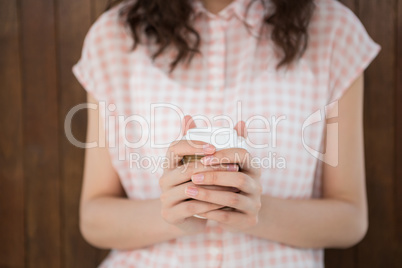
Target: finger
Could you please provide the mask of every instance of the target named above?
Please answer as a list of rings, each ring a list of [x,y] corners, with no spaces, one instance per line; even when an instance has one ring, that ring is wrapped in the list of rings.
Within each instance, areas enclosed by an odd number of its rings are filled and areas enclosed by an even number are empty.
[[[229,229],[233,229],[232,225],[237,227],[237,229],[242,229],[248,226],[253,226],[257,224],[258,220],[257,216],[253,217],[249,217],[251,216],[246,214],[238,211],[233,211],[223,210],[217,209],[219,210],[213,210],[208,212],[197,214],[198,215],[207,219],[212,220],[218,222],[224,226]]]
[[[189,198],[185,193],[185,190],[186,186],[193,186],[195,185],[190,182],[185,184],[184,184],[161,194],[160,198],[164,207],[167,208],[172,208],[176,206],[182,202],[189,202],[190,200],[194,200],[193,198]],[[220,208],[225,206],[217,204],[215,204],[218,205]],[[231,192],[231,188],[226,191]],[[216,190],[221,192],[224,190]]]
[[[177,167],[177,168],[169,172],[166,176],[162,176],[159,182],[161,187],[164,191],[171,188],[181,184],[190,180],[192,175],[202,172],[219,171],[238,171],[238,164],[226,164],[211,166],[207,166],[202,164],[198,161],[194,162],[188,163]]]
[[[180,215],[180,219],[191,217],[196,214],[198,215],[202,213],[206,213],[212,210],[214,210],[222,208],[223,206],[215,204],[200,201],[196,200],[189,200],[191,201],[182,202],[176,205],[170,209],[169,213],[172,215]]]
[[[218,151],[212,155],[208,155],[201,158],[201,162],[205,165],[215,165],[227,163],[237,163],[239,166],[241,171],[251,174],[256,177],[260,177],[260,167],[258,159],[253,158],[247,150],[242,148],[229,148],[228,149],[224,149]]]
[[[185,189],[185,193],[187,197],[193,198],[198,200],[230,207],[243,211],[253,210],[252,202],[250,198],[244,195],[227,191],[222,191],[210,190],[190,185],[186,185]]]
[[[182,139],[174,142],[170,145],[168,150],[166,154],[166,164],[168,169],[176,167],[180,162],[185,154],[183,154],[183,150],[188,150],[188,145],[183,147]],[[211,153],[216,149],[208,145],[201,142],[191,142],[187,141],[186,143],[198,149],[202,149],[201,153],[197,151],[193,153],[201,155]],[[197,127],[191,115],[186,115],[182,121],[182,135],[186,135],[189,129],[195,128]],[[190,150],[187,152],[190,153],[194,151]]]
[[[201,141],[185,140],[179,140],[171,143],[167,151],[166,156],[166,164],[165,169],[173,169],[178,166],[185,155],[206,155],[213,154],[216,149],[213,145]]]
[[[191,187],[195,187],[194,183],[190,181],[188,181],[171,189],[166,191],[161,194],[160,198],[163,204],[167,207],[172,207],[178,204],[179,203],[187,200],[191,198],[185,194],[186,187],[190,186]],[[232,193],[238,192],[238,190],[232,187],[228,188],[215,186],[215,188],[210,188],[212,187],[211,185],[208,189],[208,186],[202,186],[198,187],[201,188],[205,190],[212,190],[220,192],[225,191],[230,192],[234,192]]]
[[[246,193],[250,194],[258,192],[258,185],[256,181],[249,176],[244,173],[240,172],[227,172],[211,171],[213,172],[198,173],[191,176],[192,182],[196,185],[214,185],[223,186],[234,187]]]
[[[160,199],[164,205],[165,206],[169,208],[173,207],[179,203],[184,201],[190,198],[185,194],[185,190],[187,186],[194,186],[194,184],[190,181],[177,186],[170,189],[164,192],[160,195]]]
[[[219,186],[215,185],[199,185],[199,187],[201,187],[205,189],[217,190],[222,191],[228,191],[236,193],[239,193],[240,191],[240,190],[234,187]]]
[[[238,136],[242,136],[243,138],[247,138],[247,134],[248,134],[247,132],[246,125],[244,121],[239,121],[234,128],[237,132]]]

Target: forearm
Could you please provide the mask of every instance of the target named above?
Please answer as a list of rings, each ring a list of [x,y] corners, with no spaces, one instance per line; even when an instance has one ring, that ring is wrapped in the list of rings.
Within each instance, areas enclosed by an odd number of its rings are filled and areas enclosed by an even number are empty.
[[[109,197],[100,197],[86,202],[81,209],[80,229],[83,235],[86,240],[93,245],[100,248],[133,249],[147,246],[176,238],[185,234],[180,229],[164,221],[160,215],[160,199],[144,200],[130,200],[125,198]]]
[[[349,247],[361,240],[365,235],[367,227],[367,222],[365,209],[360,209],[352,204],[345,201],[328,199],[292,200],[275,198],[263,195],[261,200],[262,205],[259,216],[259,220],[258,225],[245,232],[252,235],[297,247],[315,248],[334,247]]]

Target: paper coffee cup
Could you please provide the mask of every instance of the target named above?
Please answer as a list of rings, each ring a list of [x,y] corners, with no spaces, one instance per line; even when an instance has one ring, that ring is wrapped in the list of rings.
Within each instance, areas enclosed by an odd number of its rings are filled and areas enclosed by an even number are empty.
[[[183,139],[188,140],[205,142],[211,144],[215,147],[217,151],[224,149],[233,148],[246,148],[245,139],[241,136],[238,135],[237,131],[232,128],[224,127],[211,127],[207,128],[195,128],[189,129]],[[183,157],[183,163],[187,163],[200,160],[204,155],[187,155]],[[207,218],[195,214],[193,216],[198,218],[205,219]],[[228,207],[226,207],[221,209],[233,209]],[[194,144],[194,146],[200,146],[195,144]]]

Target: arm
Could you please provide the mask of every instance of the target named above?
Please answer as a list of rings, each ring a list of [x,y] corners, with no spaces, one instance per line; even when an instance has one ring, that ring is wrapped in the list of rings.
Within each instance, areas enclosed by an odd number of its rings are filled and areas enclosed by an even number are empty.
[[[365,186],[363,138],[362,118],[363,90],[363,77],[361,76],[353,84],[339,102],[339,115],[338,119],[339,129],[339,162],[337,168],[324,164],[323,169],[323,195],[322,199],[298,200],[292,200],[276,198],[266,195],[261,195],[261,187],[258,173],[255,168],[250,168],[250,163],[240,161],[239,163],[243,171],[238,173],[224,174],[213,172],[205,174],[205,179],[201,182],[193,181],[197,184],[216,185],[238,187],[244,194],[238,194],[226,192],[220,193],[199,188],[197,194],[191,197],[201,200],[234,208],[238,211],[229,211],[215,210],[200,215],[219,222],[226,229],[243,232],[252,235],[297,247],[315,248],[330,247],[349,247],[360,241],[364,237],[368,225]],[[235,154],[240,155],[239,159],[246,159],[247,154],[241,149],[227,149],[215,153],[214,157],[223,162],[236,162]],[[328,141],[328,145],[337,143]],[[333,152],[335,148],[326,148]]]
[[[85,160],[83,184],[80,205],[80,225],[81,233],[88,242],[96,247],[105,248],[130,249],[139,248],[178,237],[185,234],[180,229],[164,221],[161,216],[161,203],[159,199],[149,200],[130,200],[126,198],[117,174],[112,166],[107,148],[100,148],[96,147],[85,151]],[[88,119],[87,142],[97,141],[105,137],[105,133],[98,133],[98,124],[104,124],[98,120],[98,110],[88,109]],[[88,102],[97,104],[97,101],[88,93]]]
[[[363,76],[360,76],[347,91],[339,102],[339,165],[334,167],[324,164],[323,169],[323,199],[297,200],[287,200],[265,196],[261,198],[262,205],[258,224],[245,232],[249,234],[299,247],[310,247],[314,248],[329,247],[349,247],[359,242],[364,236],[368,227],[365,185],[363,131],[362,121],[363,117]]]
[[[161,198],[149,200],[131,200],[126,198],[118,176],[112,165],[107,148],[98,148],[86,149],[83,187],[81,195],[80,212],[80,229],[85,239],[92,245],[102,248],[111,248],[127,250],[144,247],[183,236],[201,232],[205,229],[206,221],[192,217],[192,215],[217,209],[223,206],[212,204],[208,204],[194,200],[186,201],[187,197],[184,192],[185,187],[193,184],[189,181],[191,175],[200,172],[206,172],[214,170],[225,171],[234,165],[228,165],[220,167],[205,167],[201,165],[179,165],[182,156],[188,154],[209,154],[215,152],[213,146],[201,147],[194,147],[185,141],[180,141],[170,146],[166,155],[169,163],[159,181],[162,191]],[[88,127],[87,138],[88,142],[98,141],[105,138],[105,132],[98,133],[98,129],[104,129],[103,122],[98,121],[98,111],[88,109]],[[88,102],[97,103],[92,96],[88,94]],[[188,124],[185,120],[185,125],[196,126]]]

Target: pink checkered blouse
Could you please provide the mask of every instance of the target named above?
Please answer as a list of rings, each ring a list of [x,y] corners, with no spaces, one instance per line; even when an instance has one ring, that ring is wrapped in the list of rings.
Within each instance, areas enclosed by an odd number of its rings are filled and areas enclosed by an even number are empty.
[[[246,17],[246,8],[250,0],[235,0],[217,15],[209,13],[198,0],[192,0],[195,10],[194,25],[201,37],[201,54],[195,56],[189,66],[180,65],[170,74],[169,66],[175,50],[168,50],[153,62],[149,57],[156,48],[152,43],[140,45],[133,51],[129,51],[133,43],[129,30],[119,18],[118,11],[126,2],[122,3],[101,15],[93,25],[86,36],[80,61],[73,67],[73,72],[84,88],[105,106],[104,118],[109,142],[111,159],[129,198],[138,200],[159,198],[160,194],[158,180],[162,174],[161,159],[165,155],[167,147],[172,141],[181,138],[181,119],[188,114],[194,116],[199,127],[206,126],[207,119],[214,126],[230,126],[230,122],[245,121],[249,129],[254,129],[249,135],[250,153],[261,160],[263,194],[284,198],[299,199],[316,198],[320,196],[320,183],[321,161],[317,159],[322,146],[324,122],[316,115],[325,117],[325,106],[338,100],[351,84],[376,56],[380,48],[368,35],[358,18],[347,8],[335,0],[315,0],[316,6],[309,30],[309,45],[303,57],[287,69],[276,70],[277,58],[273,42],[268,38],[271,28],[262,22],[265,10],[261,1],[256,1],[251,5]],[[297,248],[242,233],[234,233],[223,230],[211,220],[204,233],[176,239],[144,248],[130,251],[113,250],[99,267],[292,267],[323,267],[323,250]],[[272,3],[267,0],[268,10],[272,11]]]

